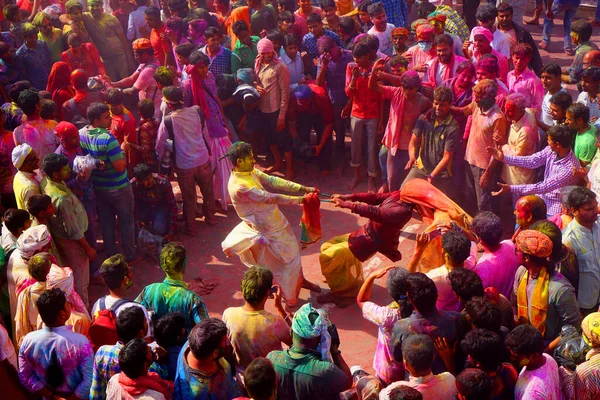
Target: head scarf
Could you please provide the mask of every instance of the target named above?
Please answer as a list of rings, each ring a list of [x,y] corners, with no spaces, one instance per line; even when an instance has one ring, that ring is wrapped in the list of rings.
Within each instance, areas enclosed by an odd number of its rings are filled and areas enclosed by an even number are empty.
[[[35,254],[41,250],[51,242],[51,236],[46,225],[36,225],[38,226],[33,226],[23,232],[17,241],[17,248],[20,252],[23,259],[28,260]]]
[[[516,244],[518,249],[522,252],[526,254],[541,258],[549,257],[552,253],[553,245],[551,240],[544,234],[540,232],[532,230],[522,230],[516,238]]]
[[[47,289],[58,288],[64,292],[70,305],[74,309],[90,318],[90,316],[80,296],[75,292],[74,285],[74,279],[73,270],[68,267],[59,267],[53,264],[47,276],[46,285]]]
[[[583,319],[581,327],[582,327],[583,338],[586,343],[590,346],[596,348],[600,347],[600,312],[595,312],[588,315]]]
[[[20,169],[25,160],[32,150],[31,146],[25,143],[24,143],[15,147],[12,151],[12,163],[16,169]]]
[[[135,40],[132,44],[133,48],[134,51],[139,50],[147,50],[152,49],[152,44],[150,40],[145,38],[140,38]]]
[[[408,36],[409,33],[407,29],[402,27],[397,27],[399,28],[394,28],[391,33],[391,35],[392,37],[397,35]]]
[[[79,134],[77,127],[71,123],[66,121],[62,121],[57,125],[55,129],[55,133],[61,142],[65,141],[65,140],[75,136],[78,136]]]
[[[316,350],[321,353],[321,360],[326,361],[333,362],[330,354],[331,338],[327,329],[328,327],[328,318],[325,310],[313,308],[312,304],[308,303],[302,306],[294,315],[292,323],[292,331],[302,338],[307,339],[322,338]],[[309,315],[315,313],[318,315],[312,324],[310,320]]]
[[[267,53],[272,52],[273,56],[271,63],[275,64],[276,63],[280,62],[279,58],[274,50],[274,46],[271,40],[267,38],[263,38],[258,41],[256,46],[257,46],[258,55],[255,61],[255,68],[254,68],[256,79],[258,79],[259,74],[262,61],[261,53]]]
[[[301,84],[303,85],[298,85],[294,90],[294,94],[296,98],[296,99],[301,101],[310,99],[312,95],[312,91],[310,87],[305,84]]]
[[[70,84],[70,78],[71,70],[70,66],[66,62],[59,61],[54,63],[50,72],[48,79],[46,90],[52,94],[52,99],[55,100],[55,93],[59,90],[69,86]]]
[[[443,23],[445,23],[447,19],[447,17],[445,14],[435,11],[431,13],[427,16],[428,21],[439,21]]]
[[[416,32],[418,27],[422,25],[428,25],[429,27],[429,22],[425,19],[416,19],[411,25],[411,31]]]
[[[422,24],[417,27],[416,32],[417,39],[424,40],[432,40],[435,35],[435,28],[432,26],[428,24]]]
[[[493,40],[493,33],[488,29],[482,26],[478,26],[473,28],[472,33],[473,39],[477,35],[483,35],[490,44]]]
[[[253,84],[255,78],[253,69],[249,68],[241,68],[237,71],[236,78],[246,84],[251,85]]]
[[[210,115],[209,111],[206,98],[205,89],[195,64],[189,64],[184,67],[185,72],[190,76],[193,102],[194,105],[198,105],[203,111],[205,116]]]

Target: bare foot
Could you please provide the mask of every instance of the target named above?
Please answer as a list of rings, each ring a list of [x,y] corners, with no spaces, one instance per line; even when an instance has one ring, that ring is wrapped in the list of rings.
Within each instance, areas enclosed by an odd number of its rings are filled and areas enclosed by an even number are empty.
[[[368,182],[368,192],[376,192],[375,178],[371,177],[369,177]]]
[[[360,177],[356,176],[355,176],[348,187],[349,190],[353,190],[359,183],[360,181]]]
[[[286,170],[285,177],[286,180],[292,180],[294,177],[294,171],[292,170]]]
[[[379,188],[378,193],[385,193],[389,192],[389,188],[387,183],[385,183]]]
[[[316,284],[309,281],[305,278],[304,277],[301,287],[307,289],[311,291],[317,292],[321,292],[321,287]]]
[[[265,172],[271,174],[280,170],[281,169],[281,165],[280,164],[276,164],[269,167],[265,170]]]
[[[535,26],[539,26],[539,17],[534,17],[530,19],[524,19],[524,23],[528,25]]]

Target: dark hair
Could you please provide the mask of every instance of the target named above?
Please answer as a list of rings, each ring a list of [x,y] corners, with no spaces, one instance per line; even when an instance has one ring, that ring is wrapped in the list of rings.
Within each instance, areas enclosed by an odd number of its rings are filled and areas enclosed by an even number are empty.
[[[10,22],[15,22],[17,18],[17,17],[21,11],[19,7],[17,5],[13,4],[6,4],[4,8],[3,13],[4,17]]]
[[[31,219],[31,215],[25,210],[12,208],[10,208],[3,214],[4,225],[13,235],[18,236],[16,233],[21,228],[23,228],[25,223]]]
[[[39,315],[46,326],[51,326],[55,324],[59,316],[61,311],[65,310],[65,305],[67,302],[65,293],[60,288],[53,288],[45,291],[40,295],[36,302],[36,306],[38,310]]]
[[[362,57],[365,56],[369,56],[372,54],[372,50],[370,46],[366,43],[364,42],[360,42],[355,45],[355,46],[352,53],[354,58]]]
[[[388,395],[389,400],[423,400],[423,395],[417,390],[411,387],[403,385],[399,385],[391,390]]]
[[[471,243],[464,233],[460,231],[451,230],[442,235],[442,248],[449,256],[454,263],[463,263],[470,255],[470,251]]]
[[[294,14],[291,12],[286,10],[281,13],[279,13],[278,20],[278,22],[287,22],[294,23],[295,21]]]
[[[95,121],[100,119],[102,115],[103,114],[109,112],[109,108],[107,104],[103,103],[102,103],[97,102],[93,103],[88,107],[87,112],[88,121],[93,125]]]
[[[499,66],[498,59],[495,55],[491,54],[485,54],[474,64],[475,70],[479,69],[483,69],[488,70],[493,73],[497,74],[499,70]],[[487,61],[488,59],[493,61]]]
[[[503,12],[510,12],[512,15],[514,12],[513,8],[509,3],[503,2],[502,2],[497,8],[498,13]]]
[[[49,271],[52,265],[51,254],[46,252],[41,252],[43,253],[38,253],[31,257],[27,264],[28,270],[29,275],[38,282],[46,282],[46,278]]]
[[[64,154],[48,153],[44,158],[42,162],[42,169],[45,174],[50,177],[55,173],[60,173],[61,169],[69,164],[68,158]]]
[[[544,343],[544,339],[540,331],[531,325],[527,324],[516,326],[507,336],[505,342],[506,346],[515,354],[524,356],[543,353],[545,347]]]
[[[46,90],[41,90],[37,92],[41,102],[44,100],[51,100],[53,94]]]
[[[271,396],[276,388],[277,382],[277,377],[273,365],[269,359],[261,357],[257,357],[249,364],[245,371],[244,378],[244,384],[246,389],[251,397],[256,400],[268,400]]]
[[[154,80],[163,87],[172,86],[174,82],[175,76],[172,70],[168,67],[164,66],[159,66],[155,71],[153,75]]]
[[[142,308],[138,306],[129,306],[119,311],[116,321],[116,330],[117,336],[122,343],[125,344],[132,340],[134,340],[144,328],[144,323],[146,320],[145,314]]]
[[[399,55],[397,54],[393,56],[390,61],[390,66],[393,67],[398,66],[396,65],[401,65],[407,68],[409,63],[405,56]]]
[[[577,102],[572,104],[567,108],[566,112],[567,112],[573,115],[574,119],[576,120],[581,118],[585,124],[589,122],[590,112],[589,107],[583,104]]]
[[[163,97],[164,97],[171,102],[176,103],[182,103],[183,101],[183,94],[181,90],[178,86],[168,86],[164,88],[163,87],[162,93]]]
[[[111,290],[118,289],[121,285],[124,279],[129,273],[129,267],[125,257],[121,254],[116,254],[106,259],[100,266],[100,273],[106,286]]]
[[[185,43],[178,45],[175,49],[175,53],[183,57],[188,58],[196,49],[196,45],[192,43]]]
[[[543,66],[541,70],[541,73],[546,73],[550,75],[552,75],[556,77],[561,75],[562,71],[560,66],[558,64],[554,63],[550,63]],[[559,93],[561,92],[556,92]]]
[[[170,242],[164,246],[160,253],[160,263],[161,267],[166,273],[173,272],[182,272],[185,266],[186,254],[186,250],[182,243],[178,242]]]
[[[595,82],[600,81],[600,68],[594,66],[590,66],[590,67],[583,69],[580,75],[580,77],[583,81],[583,78],[590,78]]]
[[[111,88],[106,91],[105,96],[105,102],[110,105],[121,105],[123,100],[123,92],[118,88]]]
[[[142,339],[134,339],[124,344],[118,355],[119,368],[121,372],[131,379],[135,379],[146,374],[146,370],[145,372],[147,358],[148,346],[146,342]]]
[[[28,89],[31,89],[31,83],[28,81],[18,81],[8,87],[8,94],[12,102],[14,102],[18,104],[18,100],[21,92],[22,92]]]
[[[436,305],[438,294],[434,281],[422,273],[418,272],[409,275],[406,279],[407,296],[416,309],[422,314],[436,309]]]
[[[281,5],[285,10],[293,13],[295,11],[296,3],[294,0],[279,0],[277,5]]]
[[[452,289],[463,303],[469,301],[471,298],[484,295],[484,287],[481,279],[477,273],[469,269],[462,267],[454,268],[450,272],[448,276]]]
[[[147,98],[142,100],[138,103],[138,109],[139,113],[143,118],[148,119],[153,118],[155,111],[154,104],[152,100]]]
[[[319,14],[315,13],[311,13],[307,16],[306,21],[307,25],[308,24],[317,22],[318,23],[322,25],[323,23],[321,18]]]
[[[190,332],[188,341],[191,352],[194,357],[199,360],[202,360],[208,357],[216,350],[220,348],[222,340],[227,334],[227,328],[224,322],[216,318],[207,318],[200,321]]]
[[[570,193],[568,197],[568,202],[571,208],[576,210],[581,208],[586,204],[593,201],[597,197],[595,193],[589,189],[582,187],[575,187]]]
[[[144,163],[140,163],[134,167],[134,176],[139,182],[148,178],[152,175],[152,170],[148,165]]]
[[[47,120],[54,119],[55,116],[56,106],[55,102],[49,99],[42,99],[41,102],[40,112],[40,116],[42,119]]]
[[[573,102],[571,95],[565,91],[560,91],[552,95],[549,101],[550,103],[555,104],[562,108],[562,109],[566,111],[566,110]]]
[[[570,30],[575,33],[579,35],[580,42],[584,42],[589,41],[593,32],[593,28],[591,24],[587,20],[583,19],[579,19],[572,22]]]
[[[345,16],[340,18],[339,23],[339,31],[342,33],[346,34],[350,34],[356,30],[356,28],[355,21],[350,17]]]
[[[496,371],[501,362],[501,357],[504,352],[504,347],[501,336],[497,333],[484,329],[474,329],[467,333],[461,342],[461,347],[463,352],[471,357],[475,362],[479,363],[484,371]]]
[[[494,247],[500,243],[503,232],[502,220],[496,215],[488,211],[482,211],[474,217],[472,224],[472,230],[484,244]]]
[[[376,2],[368,6],[367,10],[370,17],[381,14],[385,14],[385,9],[381,3],[380,2]]]
[[[159,318],[154,327],[153,334],[158,345],[166,349],[178,345],[178,338],[185,327],[185,316],[181,313],[168,313]]]
[[[570,130],[567,126],[563,125],[553,125],[547,132],[548,137],[552,138],[552,140],[560,145],[565,148],[569,148],[572,146],[574,139],[574,132]]]
[[[479,369],[475,368],[467,368],[456,376],[456,385],[458,393],[466,400],[489,400],[493,393],[493,387],[491,379],[486,373]]]
[[[24,38],[28,36],[36,35],[36,37],[39,33],[39,28],[35,25],[32,23],[26,22],[22,24],[21,31],[21,36]]]
[[[51,199],[48,195],[42,194],[38,194],[32,196],[27,200],[26,205],[28,211],[33,217],[37,217],[42,212],[46,211],[52,203]]]
[[[248,268],[244,274],[241,285],[243,297],[250,305],[257,305],[268,295],[273,283],[273,273],[268,268],[260,266],[255,266]]]
[[[177,30],[181,33],[185,33],[185,30],[187,25],[185,21],[181,18],[177,17],[169,17],[165,23],[166,28],[173,30],[173,29]]]
[[[373,4],[373,2],[369,0],[363,0],[358,6],[358,11],[360,12],[364,12],[368,13],[368,7]]]
[[[499,333],[501,329],[501,311],[499,307],[484,297],[480,296],[481,297],[474,297],[465,304],[465,313],[469,316],[471,324],[476,328],[486,329],[490,331]]]
[[[452,89],[448,88],[450,87],[438,86],[434,91],[434,100],[435,100],[441,103],[445,102],[449,102],[451,103],[453,99],[453,94]]]
[[[36,107],[40,104],[41,100],[40,101],[39,95],[37,91],[33,89],[25,89],[18,95],[18,99],[17,103],[18,105],[26,115],[31,116],[35,111]]]
[[[272,43],[278,42],[280,45],[284,43],[283,42],[284,38],[281,32],[277,30],[272,30],[268,32],[266,38],[270,40]]]
[[[237,160],[242,159],[248,157],[252,153],[252,149],[251,145],[245,142],[239,141],[234,143],[233,143],[228,152],[228,157],[234,166],[237,165]]]
[[[300,46],[300,42],[296,36],[292,34],[286,34],[283,38],[283,47],[285,48],[291,45],[293,45]]]
[[[532,48],[529,44],[523,43],[517,43],[513,48],[511,52],[511,55],[517,54],[518,55],[525,56],[531,58],[532,56]]]
[[[496,8],[493,4],[487,3],[488,4],[481,5],[477,8],[476,15],[475,15],[477,20],[480,21],[484,21],[495,20],[498,14],[498,10]]]
[[[379,47],[379,39],[377,36],[373,35],[365,35],[359,40],[362,42],[368,45],[370,48],[373,55],[378,51]]]
[[[389,270],[386,283],[389,295],[397,302],[402,299],[406,297],[406,279],[409,274],[407,270],[403,268],[397,267]]]
[[[437,46],[441,44],[446,44],[451,47],[450,48],[452,51],[454,44],[453,38],[449,35],[444,33],[437,35],[434,40],[434,45]]]
[[[217,35],[220,37],[224,36],[223,35],[221,31],[218,27],[210,26],[204,31],[203,36],[207,39],[209,39],[216,35]]]
[[[323,11],[326,8],[336,8],[336,4],[334,0],[322,0],[321,3],[320,7]]]
[[[435,351],[433,341],[429,336],[422,334],[412,334],[405,338],[404,339],[402,345],[402,352],[405,362],[418,372],[422,372],[431,369],[432,363],[435,355]]]
[[[160,9],[154,6],[149,6],[144,10],[144,14],[147,16],[152,16],[157,18],[160,19]]]
[[[245,31],[249,31],[249,28],[247,23],[246,22],[242,20],[237,20],[239,21],[235,21],[232,25],[232,29],[233,33],[237,36],[240,36],[240,33]]]
[[[210,64],[210,60],[208,56],[204,53],[201,51],[195,51],[190,55],[189,59],[189,63],[196,66],[200,64],[204,66],[209,66]]]

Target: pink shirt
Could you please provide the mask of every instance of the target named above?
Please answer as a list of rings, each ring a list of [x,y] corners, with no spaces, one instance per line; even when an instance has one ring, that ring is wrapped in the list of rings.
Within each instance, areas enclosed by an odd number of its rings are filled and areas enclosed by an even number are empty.
[[[490,55],[491,54],[496,56],[498,60],[498,73],[497,77],[504,82],[507,82],[507,77],[509,65],[508,58],[503,55],[492,48]],[[477,62],[481,55],[477,56],[473,55],[472,60],[473,63]]]
[[[528,371],[525,366],[520,373],[515,388],[515,400],[535,400],[539,399],[550,400],[560,400],[563,398],[560,387],[560,383],[558,371],[558,366],[555,360],[549,354],[543,354],[547,362],[541,367],[533,371]]]
[[[411,101],[410,107],[402,107],[403,99],[403,92],[401,87],[381,86],[381,96],[385,99],[391,100],[390,113],[384,136],[382,143],[388,148],[392,156],[395,156],[397,150],[408,150],[413,128],[422,112],[423,104],[426,99],[422,94],[418,93],[416,98]]]
[[[526,107],[534,109],[536,116],[541,117],[541,109],[544,96],[544,91],[542,83],[539,77],[536,76],[535,73],[528,68],[526,68],[520,75],[516,76],[515,70],[508,72],[507,82],[510,92],[522,94],[527,99]]]
[[[418,45],[414,45],[407,50],[405,54],[412,55],[412,60],[408,66],[409,69],[420,65],[425,64],[436,57],[436,51],[434,46],[429,52],[422,51]],[[425,72],[418,72],[419,76],[423,80]]]
[[[449,271],[446,266],[442,266],[434,269],[426,273],[427,276],[434,281],[436,287],[438,292],[438,296],[436,306],[438,310],[459,312],[462,308],[460,301],[452,289],[450,282],[448,278]]]
[[[499,129],[504,130],[503,135],[506,136],[506,127],[507,123],[504,115],[496,103],[495,105],[485,112],[475,105],[472,116],[471,127],[466,149],[465,160],[470,164],[482,169],[486,169],[490,162],[490,156],[485,148],[494,146],[493,134],[495,129]],[[496,121],[501,122],[494,127]]]
[[[505,240],[501,242],[500,247],[496,252],[492,253],[486,252],[482,255],[473,269],[478,274],[482,280],[484,288],[493,287],[497,289],[504,297],[510,298],[513,288],[513,284],[516,272],[520,264],[518,257],[515,253],[516,247],[514,243],[510,240]]]
[[[390,400],[390,392],[397,387],[404,385],[418,390],[422,395],[424,400],[436,400],[445,399],[452,400],[457,398],[456,380],[454,376],[448,372],[444,372],[437,375],[430,374],[422,377],[410,377],[408,381],[402,381],[396,382],[381,391],[379,397],[380,400]]]
[[[405,370],[403,364],[396,362],[394,358],[391,344],[392,338],[392,330],[395,323],[401,319],[401,310],[392,308],[388,306],[380,306],[372,302],[365,302],[362,311],[364,318],[378,326],[378,332],[377,345],[373,362],[373,368],[377,376],[388,384],[403,379],[405,375]]]

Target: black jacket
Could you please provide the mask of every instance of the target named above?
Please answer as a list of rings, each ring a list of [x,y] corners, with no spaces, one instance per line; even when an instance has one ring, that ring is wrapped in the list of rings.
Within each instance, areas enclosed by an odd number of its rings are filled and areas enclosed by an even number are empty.
[[[529,32],[519,25],[513,22],[513,26],[518,43],[522,43],[530,45],[532,49],[532,58],[529,64],[529,68],[539,77],[541,74],[541,70],[543,65],[541,57],[536,44],[533,39]]]

